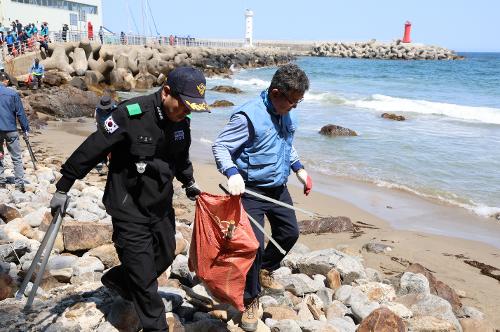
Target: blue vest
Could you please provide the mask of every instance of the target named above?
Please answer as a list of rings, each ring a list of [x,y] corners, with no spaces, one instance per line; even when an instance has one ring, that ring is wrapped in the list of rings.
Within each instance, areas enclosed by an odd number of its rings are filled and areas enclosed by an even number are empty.
[[[254,138],[242,151],[236,158],[235,162],[243,178],[247,184],[262,187],[276,187],[286,183],[290,172],[290,157],[294,133],[297,127],[297,123],[295,117],[291,112],[281,116],[274,114],[274,109],[268,97],[267,91],[263,91],[260,97],[243,105],[233,113],[243,113],[254,128]]]

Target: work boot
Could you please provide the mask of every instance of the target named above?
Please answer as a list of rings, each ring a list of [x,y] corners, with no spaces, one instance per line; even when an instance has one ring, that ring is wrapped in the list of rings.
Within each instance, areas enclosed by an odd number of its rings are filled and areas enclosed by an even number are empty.
[[[265,269],[261,269],[259,275],[260,284],[263,289],[264,287],[264,292],[267,293],[277,294],[285,292],[284,291],[284,286],[275,280],[273,275],[273,271],[269,271]]]
[[[109,289],[113,290],[121,296],[124,300],[132,301],[131,295],[126,291],[126,287],[124,286],[124,282],[118,281],[127,277],[122,275],[124,270],[119,267],[113,267],[101,277],[101,283]]]
[[[245,302],[245,308],[241,318],[240,327],[243,330],[247,332],[252,332],[257,330],[259,317],[258,308],[259,310],[259,304],[258,297],[255,298]]]
[[[23,193],[25,193],[25,188],[24,184],[16,184],[15,187],[15,189]]]

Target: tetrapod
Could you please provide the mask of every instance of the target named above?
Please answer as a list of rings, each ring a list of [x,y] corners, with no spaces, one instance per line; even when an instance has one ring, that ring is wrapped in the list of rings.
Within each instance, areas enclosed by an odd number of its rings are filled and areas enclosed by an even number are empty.
[[[35,256],[21,286],[16,295],[17,300],[21,299],[32,276],[38,266],[40,266],[36,274],[36,278],[30,291],[27,302],[23,310],[29,310],[32,304],[38,288],[42,280],[49,257],[54,245],[55,240],[61,224],[64,214],[59,208],[55,213],[54,216]]]

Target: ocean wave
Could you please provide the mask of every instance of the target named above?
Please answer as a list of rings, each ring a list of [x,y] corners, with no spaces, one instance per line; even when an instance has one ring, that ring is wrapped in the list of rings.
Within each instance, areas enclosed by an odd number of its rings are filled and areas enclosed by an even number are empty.
[[[340,96],[327,92],[322,93],[306,92],[303,99],[309,102],[322,102],[336,104],[344,104],[346,101],[346,99]]]
[[[456,206],[463,208],[472,212],[482,217],[490,217],[500,212],[500,207],[492,207],[472,201],[466,202],[462,202],[455,194],[456,199],[448,197],[448,195],[436,193],[433,194],[425,193],[405,185],[393,183],[381,180],[376,180],[375,183],[377,186],[392,189],[396,189],[411,193],[417,196],[422,197],[427,199],[436,200],[449,205]]]
[[[416,100],[394,97],[378,94],[374,94],[370,98],[362,100],[347,100],[346,105],[373,110],[381,112],[387,112],[392,113],[397,112],[414,113],[432,115],[437,115],[449,117],[461,120],[472,121],[493,124],[500,124],[500,109],[496,108],[468,106],[448,103],[425,101],[427,100]]]
[[[255,86],[261,88],[266,88],[269,86],[270,82],[255,78],[253,78],[246,80],[238,79],[234,79],[233,83],[236,85],[243,86]]]

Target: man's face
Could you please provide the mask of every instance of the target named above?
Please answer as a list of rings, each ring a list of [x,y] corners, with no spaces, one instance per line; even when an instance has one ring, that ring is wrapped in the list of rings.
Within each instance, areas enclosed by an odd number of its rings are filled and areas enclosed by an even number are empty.
[[[190,111],[181,100],[179,96],[174,96],[170,93],[171,91],[168,85],[164,85],[161,96],[162,97],[163,109],[169,120],[173,122],[178,122],[182,121],[191,113]]]
[[[297,91],[281,91],[277,89],[272,89],[270,93],[272,103],[278,115],[285,115],[298,105],[303,99],[304,93]]]

